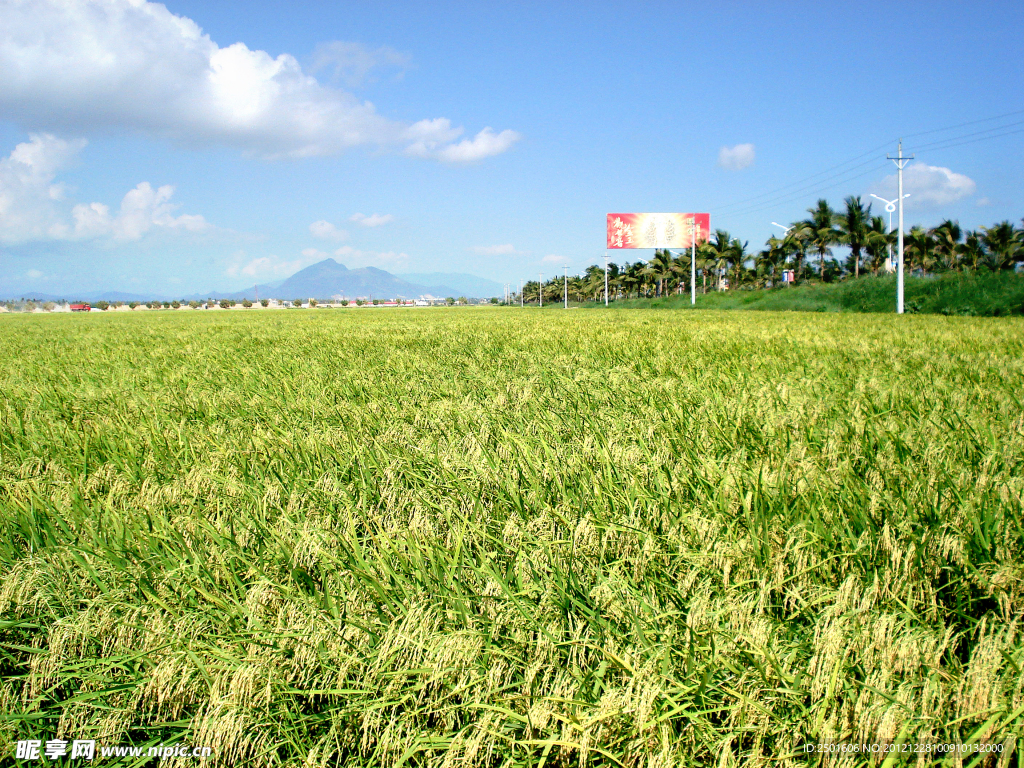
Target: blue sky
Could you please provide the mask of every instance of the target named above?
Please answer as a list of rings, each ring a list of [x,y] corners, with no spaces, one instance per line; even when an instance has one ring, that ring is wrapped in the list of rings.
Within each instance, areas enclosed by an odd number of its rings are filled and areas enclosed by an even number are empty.
[[[2,0],[0,9],[0,293],[117,290],[182,295],[276,280],[329,255],[351,267],[373,265],[395,272],[467,272],[509,283],[603,261],[605,213],[639,211],[711,211],[711,224],[749,241],[752,250],[824,195],[837,206],[847,194],[894,196],[893,165],[885,160],[900,135],[919,159],[907,169],[907,223],[934,224],[948,216],[971,228],[1024,215],[1024,132],[1024,86],[1018,57],[1024,5],[1017,3],[789,3],[502,4],[186,2]],[[616,260],[648,256],[623,250]]]

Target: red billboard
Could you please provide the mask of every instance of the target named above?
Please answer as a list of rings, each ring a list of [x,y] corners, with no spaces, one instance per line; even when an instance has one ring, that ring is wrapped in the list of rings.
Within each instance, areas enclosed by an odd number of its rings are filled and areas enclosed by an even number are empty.
[[[710,217],[708,213],[608,213],[607,218],[607,249],[665,248],[690,248],[692,230],[698,243],[705,241],[709,238]]]

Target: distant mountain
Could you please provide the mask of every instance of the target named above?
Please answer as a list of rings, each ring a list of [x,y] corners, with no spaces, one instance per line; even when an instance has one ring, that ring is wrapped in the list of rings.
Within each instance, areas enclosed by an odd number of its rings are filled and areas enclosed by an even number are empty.
[[[313,298],[326,300],[339,296],[351,299],[374,297],[384,299],[398,298],[413,299],[423,296],[441,297],[454,296],[489,297],[492,293],[478,294],[443,283],[430,283],[412,282],[375,267],[349,269],[333,259],[329,258],[303,269],[277,284],[268,284],[232,293],[212,293],[211,298],[254,298],[257,290],[262,298],[297,299]]]
[[[503,285],[473,275],[457,273],[430,273],[395,275],[384,270],[372,267],[349,269],[333,259],[329,258],[301,270],[286,279],[232,292],[217,292],[170,297],[154,294],[136,294],[117,291],[46,294],[31,291],[17,294],[9,292],[12,299],[23,298],[41,301],[59,301],[63,300],[123,302],[182,299],[189,300],[258,298],[274,298],[286,300],[315,298],[319,300],[329,300],[335,297],[391,299],[395,298],[414,299],[422,297],[451,297],[486,298],[502,295]]]
[[[431,273],[414,273],[396,274],[396,277],[414,284],[427,285],[442,285],[451,286],[456,293],[445,295],[462,296],[473,298],[480,298],[501,297],[504,292],[504,286],[495,281],[464,273],[448,273],[435,272]]]

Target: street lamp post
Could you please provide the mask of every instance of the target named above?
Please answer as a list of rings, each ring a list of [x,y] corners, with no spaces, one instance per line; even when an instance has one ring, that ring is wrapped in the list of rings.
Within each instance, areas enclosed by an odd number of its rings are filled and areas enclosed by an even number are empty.
[[[899,220],[898,243],[897,303],[897,314],[904,314],[904,219],[903,215],[904,209],[903,202],[904,198],[903,185],[903,171],[909,161],[915,158],[913,154],[906,158],[902,152],[902,140],[900,139],[898,146],[898,157],[887,155],[887,159],[894,161],[898,170],[898,216]]]
[[[609,304],[608,287],[608,279],[609,263],[607,254],[606,252],[605,258],[604,281],[604,301],[606,308]]]
[[[898,199],[890,201],[872,193],[871,196],[885,203],[887,211],[889,215],[889,224],[888,231],[891,235],[892,229],[892,215],[896,210]],[[892,245],[890,241],[887,245],[888,260],[887,271],[892,270]],[[910,197],[910,193],[905,193],[902,198]]]

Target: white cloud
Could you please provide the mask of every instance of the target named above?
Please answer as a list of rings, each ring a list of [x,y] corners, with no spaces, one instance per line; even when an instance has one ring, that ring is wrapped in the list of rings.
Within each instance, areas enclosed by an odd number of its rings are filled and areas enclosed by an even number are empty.
[[[69,164],[85,145],[85,140],[65,141],[49,134],[31,135],[30,141],[18,144],[8,157],[0,159],[0,242],[10,243],[41,239],[69,237],[69,228],[59,202],[64,196],[64,187],[56,182],[56,175],[59,169]]]
[[[447,143],[452,141],[461,133],[461,129],[456,129],[459,133],[453,136],[448,120],[421,121],[412,127],[423,126],[423,130],[429,128],[437,131],[443,139],[439,140],[428,134],[421,135],[421,131],[415,131],[416,140],[406,148],[406,153],[414,156],[435,158],[448,163],[466,163],[476,161],[504,152],[522,137],[518,132],[508,129],[496,134],[491,127],[486,127],[471,139],[464,139],[457,144]]]
[[[981,197],[976,201],[976,205],[980,207],[986,207],[992,205],[992,201],[987,197]]]
[[[381,226],[393,221],[394,217],[390,214],[381,215],[376,213],[368,216],[361,213],[355,213],[350,217],[350,221],[358,223],[363,226],[371,228]]]
[[[489,256],[512,254],[516,253],[516,250],[512,244],[500,244],[502,245],[478,246],[469,249],[478,255]]]
[[[749,166],[754,162],[755,156],[755,148],[753,144],[749,143],[735,145],[732,148],[724,146],[720,148],[718,158],[718,165],[727,170],[741,170]]]
[[[34,269],[30,269],[25,273],[28,278],[35,280],[44,277],[44,273],[38,270]]]
[[[323,239],[330,240],[344,240],[348,238],[349,234],[347,231],[339,229],[332,223],[325,220],[319,220],[309,225],[309,230],[313,236]]]
[[[237,147],[260,156],[294,158],[335,154],[359,145],[404,148],[411,154],[452,162],[466,162],[507,150],[519,136],[510,130],[495,134],[488,127],[474,138],[453,144],[464,132],[443,118],[409,124],[380,116],[373,105],[339,89],[322,85],[288,53],[273,57],[240,42],[221,48],[190,19],[172,14],[164,5],[140,0],[25,0],[0,4],[0,109],[6,118],[34,130],[84,131],[128,128],[189,145],[215,143]],[[336,61],[344,53],[350,63],[336,65],[358,73],[365,65],[354,52],[331,49]],[[370,59],[391,58],[378,50]]]
[[[976,183],[965,175],[956,173],[945,167],[939,167],[916,162],[907,165],[903,173],[904,193],[910,195],[906,202],[907,207],[918,208],[932,208],[947,205],[974,194],[976,190]],[[896,198],[898,194],[898,178],[896,173],[884,178],[881,184],[881,196],[890,199]]]
[[[370,71],[393,67],[399,70],[396,77],[400,78],[410,63],[412,57],[387,46],[371,49],[361,43],[340,41],[333,41],[318,44],[313,53],[310,71],[314,74],[324,70],[331,71],[334,80],[341,80],[351,87],[360,85],[370,78]]]
[[[366,266],[372,266],[386,268],[403,267],[408,261],[409,255],[403,252],[388,251],[384,252],[359,250],[349,246],[343,246],[334,252],[335,256],[344,259],[344,264],[350,268]]]
[[[97,202],[75,205],[68,211],[65,186],[55,180],[57,173],[69,165],[86,144],[84,139],[67,141],[48,134],[32,134],[29,141],[18,144],[8,157],[0,159],[0,242],[12,243],[43,240],[87,239],[106,236],[118,240],[137,240],[154,228],[192,232],[204,231],[212,228],[201,215],[172,215],[178,206],[170,202],[175,187],[166,184],[154,190],[148,182],[142,182],[123,197],[118,215],[111,215],[109,206]]]
[[[556,254],[550,254],[542,258],[542,262],[553,263],[563,263],[567,260],[565,258]]]

